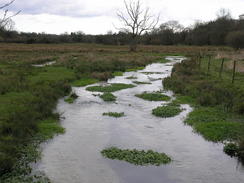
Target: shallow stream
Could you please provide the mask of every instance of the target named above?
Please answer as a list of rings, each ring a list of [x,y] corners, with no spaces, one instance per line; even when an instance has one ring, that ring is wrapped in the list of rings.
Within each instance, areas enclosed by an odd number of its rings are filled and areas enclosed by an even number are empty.
[[[223,144],[218,144],[206,141],[203,137],[193,132],[191,127],[184,124],[183,121],[187,115],[192,109],[187,105],[180,106],[185,109],[180,115],[170,118],[159,118],[152,115],[152,109],[162,104],[164,102],[151,102],[135,97],[135,94],[139,94],[145,91],[156,91],[163,90],[162,79],[170,75],[173,64],[182,60],[180,57],[168,57],[172,62],[164,64],[158,63],[149,65],[143,70],[135,72],[127,72],[122,76],[115,77],[107,82],[110,83],[131,83],[134,81],[142,81],[153,83],[138,85],[134,88],[126,89],[112,93],[117,97],[116,103],[105,102],[94,94],[98,92],[91,92],[84,90],[87,87],[73,88],[79,97],[73,104],[66,103],[62,100],[59,101],[57,109],[64,118],[61,122],[62,126],[66,129],[66,133],[55,137],[43,146],[42,159],[38,165],[37,170],[44,171],[53,183],[240,183],[244,182],[244,168],[238,164],[237,160],[228,156],[223,153]],[[129,149],[142,149],[146,150],[150,149],[168,154],[174,160],[170,164],[157,167],[153,166],[137,166],[124,162],[106,159],[101,155],[100,151],[111,146]],[[105,112],[124,112],[126,116],[121,118],[114,118],[101,115]],[[163,91],[167,95],[171,96],[174,94],[169,91]],[[125,79],[130,76],[138,77],[136,79]]]

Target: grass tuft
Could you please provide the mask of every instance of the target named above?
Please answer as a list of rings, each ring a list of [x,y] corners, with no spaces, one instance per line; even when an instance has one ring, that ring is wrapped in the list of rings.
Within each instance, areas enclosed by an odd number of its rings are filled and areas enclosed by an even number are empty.
[[[75,80],[77,81],[72,82],[72,86],[77,87],[81,87],[85,86],[99,82],[99,80],[92,78],[82,78],[79,80]]]
[[[78,96],[74,93],[71,93],[69,97],[68,95],[68,98],[65,99],[65,102],[70,103],[70,104],[74,102],[76,98],[77,100]]]
[[[146,151],[142,150],[140,151],[135,149],[131,150],[127,149],[123,150],[116,147],[112,147],[101,151],[101,153],[105,158],[114,159],[125,161],[135,165],[139,165],[143,166],[148,165],[152,165],[159,166],[163,164],[167,164],[171,162],[172,161],[171,158],[164,153],[161,153],[155,152],[151,150]]]

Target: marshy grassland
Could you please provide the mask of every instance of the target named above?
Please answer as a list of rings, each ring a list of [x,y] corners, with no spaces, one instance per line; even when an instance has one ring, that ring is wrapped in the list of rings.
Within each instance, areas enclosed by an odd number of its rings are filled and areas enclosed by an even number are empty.
[[[186,103],[191,104],[194,108],[193,112],[190,113],[185,121],[185,123],[192,126],[195,132],[199,133],[207,140],[215,142],[231,142],[231,145],[226,143],[225,151],[235,144],[235,148],[231,148],[237,152],[231,154],[238,156],[244,162],[244,148],[243,144],[244,140],[244,72],[236,72],[233,83],[233,70],[228,67],[229,63],[233,61],[226,58],[222,65],[222,60],[214,57],[209,60],[209,57],[205,57],[200,59],[192,58],[175,65],[172,72],[171,77],[166,78],[164,81],[164,85],[166,88],[174,91],[178,97],[174,103]],[[239,62],[242,63],[241,59]]]
[[[22,44],[0,44],[0,148],[0,172],[1,180],[8,180],[10,176],[12,180],[19,180],[22,175],[30,172],[29,162],[35,161],[40,155],[38,148],[38,144],[52,137],[57,133],[63,133],[64,129],[59,124],[59,115],[53,113],[58,99],[66,96],[70,96],[71,86],[85,86],[100,81],[106,81],[107,79],[126,71],[132,71],[144,68],[147,65],[154,62],[164,62],[163,58],[167,55],[180,55],[191,56],[197,53],[207,51],[220,51],[228,52],[232,50],[228,48],[210,47],[174,46],[140,46],[137,52],[133,53],[129,52],[127,46],[108,46],[92,44],[36,44],[32,45]],[[226,70],[222,80],[218,79],[217,74],[212,67],[211,75],[206,75],[203,62],[201,71],[193,60],[175,66],[172,77],[165,80],[167,88],[171,89],[177,93],[183,95],[188,95],[194,99],[194,105],[196,109],[188,118],[186,122],[192,125],[196,131],[202,134],[210,140],[216,141],[240,138],[233,130],[240,132],[243,120],[243,84],[243,73],[237,73],[235,85],[229,84],[229,77],[231,71]],[[212,116],[207,112],[203,118],[210,119],[204,123],[201,119],[190,122],[191,119],[199,117],[199,110],[217,110],[225,113],[225,116],[220,115]],[[95,91],[110,92],[125,88],[134,87],[131,85],[126,87],[117,85],[109,88],[99,87],[91,87],[88,91]],[[33,64],[42,64],[51,61],[56,61],[53,65],[42,67],[34,67]],[[214,60],[213,65],[218,64],[218,60]],[[224,128],[228,130],[229,133],[220,130]],[[67,102],[73,102],[74,96]],[[29,157],[25,159],[22,157]]]

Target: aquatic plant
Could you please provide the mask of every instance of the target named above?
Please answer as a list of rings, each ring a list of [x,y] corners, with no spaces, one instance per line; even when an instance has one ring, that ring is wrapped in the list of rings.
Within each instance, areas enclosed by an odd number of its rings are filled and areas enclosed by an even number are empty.
[[[141,94],[137,94],[134,96],[141,98],[145,100],[152,101],[169,101],[170,99],[170,97],[166,95],[162,94],[158,92],[149,93],[145,92]]]
[[[152,165],[159,166],[163,164],[167,164],[171,162],[172,161],[170,157],[164,153],[161,153],[155,152],[151,150],[146,151],[142,150],[138,150],[134,149],[133,150],[125,149],[120,149],[116,147],[112,147],[110,148],[105,149],[100,153],[105,157],[111,159],[115,159],[125,161],[135,165],[142,165],[140,166]]]
[[[104,116],[109,116],[117,118],[125,116],[124,112],[119,113],[117,112],[109,112],[107,113],[103,113]]]
[[[177,106],[173,106],[169,105],[170,106],[161,106],[154,109],[153,108],[152,114],[156,116],[165,118],[170,117],[172,117],[177,115],[183,110],[179,109],[181,108]]]
[[[105,92],[104,94],[100,95],[100,99],[101,98],[105,101],[109,101],[107,102],[112,101],[116,101],[116,99],[117,97],[113,95],[113,94],[109,92]]]
[[[124,89],[131,88],[135,87],[136,86],[131,84],[117,83],[113,83],[115,84],[111,84],[106,86],[92,86],[85,89],[89,91],[104,92],[113,92]]]

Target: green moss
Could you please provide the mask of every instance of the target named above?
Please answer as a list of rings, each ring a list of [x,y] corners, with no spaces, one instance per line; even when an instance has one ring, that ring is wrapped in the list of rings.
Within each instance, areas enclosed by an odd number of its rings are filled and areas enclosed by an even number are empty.
[[[137,97],[141,98],[145,100],[152,101],[169,101],[170,99],[170,97],[166,95],[156,92],[152,93],[148,93],[144,92],[145,93],[134,95]]]
[[[65,100],[65,102],[70,103],[70,104],[74,102],[78,97],[75,93],[71,93]]]
[[[125,116],[124,112],[119,113],[115,112],[109,112],[107,113],[103,113],[104,116],[109,116],[117,118]]]
[[[93,86],[86,88],[88,91],[105,92],[113,92],[124,89],[131,88],[135,87],[135,86],[131,84],[115,83],[107,86]]]
[[[79,80],[75,80],[77,81],[72,82],[72,86],[78,87],[82,87],[85,86],[99,82],[99,80],[92,78],[82,78]]]
[[[123,72],[119,71],[115,72],[114,72],[111,74],[115,77],[116,76],[123,76]]]
[[[172,117],[178,115],[182,110],[177,106],[162,106],[158,107],[154,109],[153,108],[152,114],[156,116],[165,118],[170,117]]]
[[[153,83],[147,82],[142,82],[138,81],[134,81],[132,82],[139,85],[142,84],[151,84]]]
[[[109,101],[113,102],[111,101],[116,101],[116,96],[115,96],[111,93],[107,92],[100,96],[100,98],[101,98],[105,101],[111,102]]]
[[[125,150],[114,147],[112,147],[101,151],[101,152],[104,157],[111,159],[115,159],[119,160],[126,161],[132,164],[144,166],[147,165],[152,165],[159,166],[163,164],[167,164],[171,162],[172,161],[171,158],[164,153],[160,153],[152,151],[153,150],[143,151],[145,150],[140,151],[135,149],[132,150],[126,149]]]
[[[145,69],[145,67],[138,67],[134,68],[126,69],[126,72],[135,72],[136,71]]]

